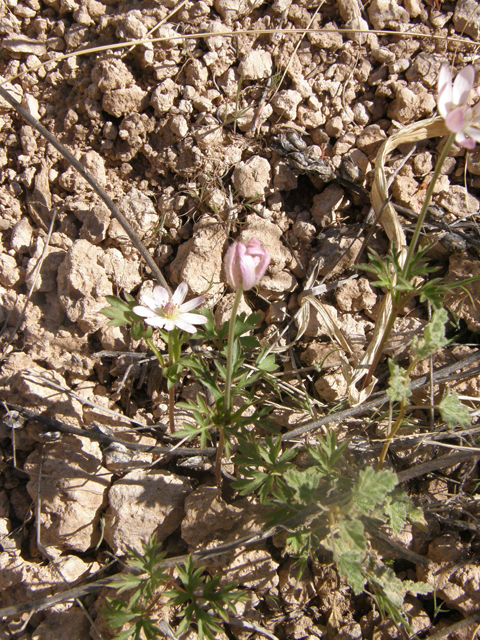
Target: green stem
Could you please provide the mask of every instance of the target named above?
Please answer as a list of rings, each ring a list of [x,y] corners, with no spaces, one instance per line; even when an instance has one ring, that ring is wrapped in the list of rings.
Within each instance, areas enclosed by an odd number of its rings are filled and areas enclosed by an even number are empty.
[[[363,390],[369,385],[371,381],[376,368],[381,357],[386,343],[390,335],[394,325],[396,319],[398,314],[398,307],[392,306],[388,319],[387,323],[385,327],[383,335],[376,352],[376,356],[370,366],[365,378],[363,385]]]
[[[232,392],[231,388],[232,384],[234,342],[235,334],[235,322],[238,311],[239,305],[241,301],[243,293],[243,287],[240,286],[237,290],[232,309],[229,325],[227,348],[226,376],[225,383],[224,412],[224,424],[219,427],[220,434],[217,449],[215,464],[215,474],[217,485],[220,486],[221,480],[221,461],[225,445],[225,435],[224,430],[225,426],[230,420],[232,405]]]
[[[175,434],[174,413],[175,389],[173,384],[168,390],[169,394],[169,401],[168,405],[169,411],[169,428],[170,434]],[[176,356],[175,341],[174,331],[170,331],[168,334],[168,343],[169,365],[170,367],[177,362]]]
[[[436,165],[432,179],[429,184],[426,193],[425,199],[417,221],[413,236],[409,246],[407,257],[402,271],[403,275],[407,274],[414,255],[427,211],[428,207],[430,204],[434,188],[439,176],[442,167],[455,138],[456,133],[452,133],[448,138],[441,153],[438,161]]]
[[[145,338],[146,343],[147,343],[150,348],[154,353],[158,360],[162,369],[163,369],[165,365],[163,356],[161,354],[155,346],[151,338]]]
[[[390,430],[383,446],[377,466],[377,472],[381,471],[390,445],[396,433],[400,427],[403,420],[405,414],[406,402],[407,399],[406,396],[402,398],[400,406],[400,411],[396,421],[392,428]],[[405,378],[408,380],[414,367],[418,362],[416,358],[409,366],[405,374]]]
[[[221,461],[225,444],[224,432],[223,428],[220,428],[219,433],[219,439],[216,456],[215,463],[215,477],[217,485],[220,487],[221,481]]]
[[[228,421],[231,411],[231,405],[232,401],[231,392],[233,361],[234,338],[235,321],[243,293],[243,287],[240,286],[237,290],[232,309],[229,327],[227,349],[226,377],[225,386],[225,390],[224,411]]]
[[[175,434],[174,411],[175,391],[175,387],[173,386],[169,388],[169,428],[170,434]]]

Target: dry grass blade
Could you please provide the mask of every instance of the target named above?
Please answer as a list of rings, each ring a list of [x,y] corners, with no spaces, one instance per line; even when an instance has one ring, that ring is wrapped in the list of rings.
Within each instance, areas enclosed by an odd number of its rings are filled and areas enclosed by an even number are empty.
[[[405,127],[388,138],[381,147],[377,155],[375,165],[375,178],[371,192],[371,201],[376,214],[383,210],[380,217],[380,221],[390,241],[399,253],[399,261],[402,266],[406,256],[406,238],[394,207],[388,202],[388,181],[385,170],[386,162],[389,154],[401,144],[413,143],[435,137],[445,136],[449,133],[442,117],[436,117],[421,121]],[[351,405],[362,402],[370,395],[374,385],[370,384],[366,389],[360,391],[355,387],[363,378],[371,365],[375,360],[385,329],[386,324],[392,308],[392,302],[390,294],[386,294],[375,325],[375,329],[372,339],[364,356],[358,364],[349,382],[349,401]]]

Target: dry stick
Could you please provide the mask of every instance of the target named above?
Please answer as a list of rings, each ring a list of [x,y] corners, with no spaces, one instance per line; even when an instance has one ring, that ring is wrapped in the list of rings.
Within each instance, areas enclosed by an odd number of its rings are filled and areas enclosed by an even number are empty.
[[[193,448],[176,448],[157,446],[153,446],[125,441],[114,436],[91,430],[82,429],[65,424],[54,418],[50,418],[34,412],[30,410],[9,402],[4,402],[9,409],[16,411],[28,420],[39,422],[46,426],[50,429],[65,434],[70,434],[88,438],[91,440],[107,444],[120,444],[129,450],[179,456],[196,456],[200,455],[211,456],[216,453],[216,448],[212,447],[203,449]]]
[[[216,453],[216,449],[212,447],[203,449],[189,448],[174,448],[144,445],[125,441],[108,435],[90,430],[86,430],[67,425],[55,419],[44,416],[12,403],[4,403],[11,409],[16,411],[30,420],[36,420],[61,433],[77,435],[107,444],[114,443],[123,444],[127,449],[170,455],[183,455],[187,456],[202,455],[210,456]],[[390,400],[386,393],[382,393],[368,402],[350,408],[346,410],[337,412],[307,423],[296,429],[283,435],[282,441],[287,442],[328,424],[359,415],[370,410],[375,409]],[[434,372],[433,377],[436,384],[447,379],[465,378],[465,374],[451,375],[456,371],[480,360],[480,351],[479,349],[462,360]],[[424,376],[409,383],[409,389],[415,390],[429,384],[430,376]],[[400,474],[401,478],[407,479],[408,470]],[[477,372],[477,367],[468,372],[468,374]],[[350,448],[354,449],[353,444]]]
[[[324,425],[346,419],[360,414],[371,409],[377,408],[385,403],[389,401],[389,397],[385,392],[367,402],[354,406],[348,409],[331,414],[303,425],[287,433],[282,436],[282,441],[287,442],[302,436]],[[434,372],[434,377],[436,384],[440,383],[445,378],[456,371],[472,364],[480,360],[480,348],[476,351],[460,361],[447,366]],[[408,386],[409,389],[414,390],[422,387],[429,383],[430,376],[423,376],[411,382]]]
[[[175,40],[183,40],[205,38],[213,36],[230,37],[238,35],[255,35],[268,34],[275,35],[279,33],[288,34],[297,34],[320,33],[324,34],[333,33],[346,34],[357,33],[383,35],[391,35],[398,37],[399,31],[357,29],[351,27],[339,29],[311,29],[307,28],[299,29],[246,29],[222,32],[204,32],[174,36],[151,38],[147,37],[140,39],[106,45],[91,47],[86,46],[82,49],[66,54],[61,54],[56,58],[41,62],[23,71],[0,82],[0,86],[6,83],[11,82],[37,70],[47,64],[57,63],[74,56],[113,50],[137,45]],[[457,37],[447,37],[430,34],[421,34],[410,31],[401,32],[402,37],[424,38],[434,40],[439,40],[445,43],[471,46],[476,47],[476,43],[469,39]]]
[[[24,108],[0,85],[0,95],[33,127],[47,140],[52,144],[55,148],[80,174],[90,185],[97,194],[102,200],[122,227],[151,270],[154,276],[171,295],[171,290],[163,275],[150,254],[145,247],[123,214],[119,211],[105,191],[100,187],[90,173],[59,141]]]
[[[468,617],[433,634],[428,636],[428,640],[441,640],[452,636],[450,635],[472,624],[480,621],[480,613],[476,613]],[[476,633],[473,634],[472,639],[475,637]]]

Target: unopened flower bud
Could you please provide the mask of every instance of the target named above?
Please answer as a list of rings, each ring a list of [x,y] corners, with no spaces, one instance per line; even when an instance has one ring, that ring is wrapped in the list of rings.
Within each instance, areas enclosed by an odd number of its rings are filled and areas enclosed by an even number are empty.
[[[224,265],[227,281],[232,288],[236,289],[242,286],[244,290],[248,290],[258,283],[265,273],[270,263],[270,257],[267,251],[256,238],[253,238],[245,244],[240,242],[233,243],[229,248],[225,256]]]

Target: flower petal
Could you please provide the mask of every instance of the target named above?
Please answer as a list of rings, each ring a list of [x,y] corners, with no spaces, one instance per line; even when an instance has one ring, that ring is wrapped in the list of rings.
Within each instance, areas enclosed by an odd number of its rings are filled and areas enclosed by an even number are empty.
[[[229,286],[235,289],[240,285],[239,279],[240,275],[236,268],[236,264],[237,248],[239,243],[234,242],[228,249],[225,255],[224,260],[224,266],[227,282]]]
[[[456,77],[453,86],[453,105],[459,105],[466,104],[468,100],[470,92],[473,86],[475,78],[475,70],[472,65],[468,65],[459,72]]]
[[[189,311],[194,309],[200,306],[204,301],[204,296],[200,296],[195,298],[194,298],[182,304],[179,308],[179,310],[181,313]]]
[[[460,143],[461,146],[469,150],[475,149],[476,141],[469,137],[465,137],[464,141]]]
[[[175,322],[178,327],[177,320],[184,320],[192,324],[204,324],[208,322],[208,318],[200,314],[190,313],[182,313],[175,318]]]
[[[145,320],[146,324],[156,327],[161,328],[165,327],[166,319],[159,316],[155,316],[155,317],[146,318]]]
[[[171,319],[164,319],[164,327],[166,331],[172,331],[176,326],[176,320],[178,319],[175,319],[175,321]]]
[[[158,285],[154,287],[153,292],[153,297],[155,301],[155,306],[162,306],[169,301],[169,296],[168,292],[165,288]]]
[[[184,282],[182,282],[177,288],[173,294],[171,300],[172,303],[176,305],[181,305],[185,299],[186,296],[188,292],[188,285]]]
[[[471,126],[464,127],[464,133],[475,141],[480,143],[480,128],[475,126]]]
[[[466,116],[465,107],[459,107],[449,112],[445,118],[445,123],[450,131],[457,133],[461,131],[466,121]]]
[[[440,70],[438,78],[438,92],[437,105],[440,113],[445,119],[452,101],[452,95],[453,93],[451,75],[448,64],[443,64]]]
[[[147,307],[154,311],[157,309],[157,304],[155,300],[151,297],[147,295],[143,295],[141,296],[140,297],[140,301],[142,305]]]
[[[251,256],[246,254],[240,258],[239,262],[239,266],[244,290],[248,290],[252,288],[256,283],[257,279],[256,278],[256,260]]]
[[[155,312],[151,309],[146,307],[140,306],[136,306],[132,308],[132,311],[136,314],[141,317],[147,318],[156,316]]]
[[[193,325],[184,320],[183,321],[183,317],[178,316],[175,321],[175,325],[180,329],[189,333],[194,333],[198,330]]]

